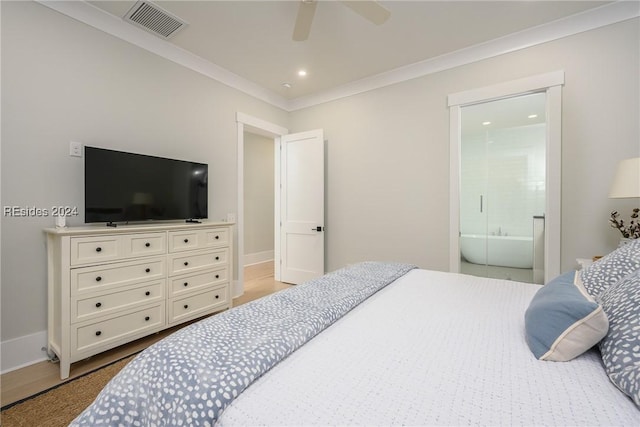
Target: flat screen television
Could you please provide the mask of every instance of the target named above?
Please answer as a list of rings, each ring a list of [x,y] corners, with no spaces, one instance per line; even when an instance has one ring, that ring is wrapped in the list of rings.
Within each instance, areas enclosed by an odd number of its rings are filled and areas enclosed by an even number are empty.
[[[105,222],[109,223],[157,220],[192,220],[208,218],[208,165],[206,164],[85,146],[84,159],[85,189],[85,223]]]

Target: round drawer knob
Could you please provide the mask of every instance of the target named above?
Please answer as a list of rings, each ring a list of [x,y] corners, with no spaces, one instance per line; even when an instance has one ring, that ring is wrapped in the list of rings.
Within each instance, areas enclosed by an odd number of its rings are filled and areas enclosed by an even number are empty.
[[[150,243],[148,242],[146,242],[145,245],[145,247],[150,247]]]
[[[98,308],[99,308],[103,305],[99,302],[94,305]]]
[[[216,256],[215,259],[218,260],[221,258],[218,256]]]
[[[216,295],[215,298],[218,299],[219,299],[219,295]]]
[[[217,236],[216,234],[215,239],[218,240],[219,238],[218,234]]]
[[[188,305],[186,303],[184,306],[184,309],[188,309]]]
[[[150,268],[146,268],[145,271],[147,273],[149,273],[151,271]]]
[[[215,276],[216,280],[217,279],[220,277],[217,273]]]
[[[189,239],[184,239],[184,243],[188,243],[189,241]]]
[[[150,291],[146,291],[145,294],[147,296],[149,296],[151,294]]]
[[[186,266],[190,265],[189,264],[189,263],[185,261],[184,264]]]
[[[188,282],[184,282],[184,285],[185,287],[188,286]]]
[[[96,331],[95,335],[98,336],[99,336],[103,333],[100,331]]]
[[[100,282],[102,280],[101,276],[97,276],[95,280],[98,282]]]
[[[101,252],[102,250],[102,248],[101,247],[97,247],[96,250],[96,252]]]
[[[149,315],[148,317],[147,315],[145,318],[145,321],[149,321],[150,319]]]

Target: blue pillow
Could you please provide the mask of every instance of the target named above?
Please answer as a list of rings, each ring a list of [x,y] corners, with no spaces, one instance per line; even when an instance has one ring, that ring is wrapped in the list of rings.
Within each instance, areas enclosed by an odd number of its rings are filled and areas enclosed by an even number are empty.
[[[598,343],[606,334],[608,330],[608,321],[604,310],[577,286],[574,284],[575,272],[571,271],[555,278],[536,293],[525,313],[526,342],[537,359],[552,361],[568,361],[580,355]]]
[[[598,298],[610,321],[610,329],[606,336],[599,345],[606,371],[611,381],[621,390],[633,399],[636,405],[640,406],[640,270],[637,270],[603,292]]]

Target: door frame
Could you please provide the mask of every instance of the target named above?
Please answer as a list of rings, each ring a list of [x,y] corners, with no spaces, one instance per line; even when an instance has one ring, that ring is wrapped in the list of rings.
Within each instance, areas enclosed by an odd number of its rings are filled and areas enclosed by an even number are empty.
[[[244,293],[244,150],[245,146],[244,137],[245,131],[273,139],[275,144],[274,157],[275,172],[274,183],[274,205],[275,209],[274,218],[274,254],[275,280],[279,280],[280,274],[280,236],[279,232],[280,210],[280,155],[280,137],[289,133],[288,129],[241,112],[236,112],[237,132],[237,207],[236,228],[237,232],[236,257],[237,263],[236,278],[232,291],[232,297],[236,298]]]
[[[449,268],[451,272],[460,272],[460,158],[461,136],[461,107],[532,93],[546,92],[547,135],[546,144],[546,189],[544,279],[545,283],[560,274],[561,266],[561,101],[561,87],[564,83],[564,70],[537,75],[484,87],[451,94],[447,97],[450,111],[450,220],[449,228],[450,242],[450,255]]]

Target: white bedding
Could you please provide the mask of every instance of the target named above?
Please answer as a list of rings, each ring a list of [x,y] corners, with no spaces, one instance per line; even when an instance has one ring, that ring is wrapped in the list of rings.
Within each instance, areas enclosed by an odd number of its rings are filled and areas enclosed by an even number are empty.
[[[607,379],[598,352],[593,350],[569,362],[544,362],[536,360],[527,347],[524,337],[524,313],[538,286],[514,282],[423,270],[414,270],[370,298],[273,368],[249,387],[223,413],[217,425],[469,425],[640,425],[640,410]]]

